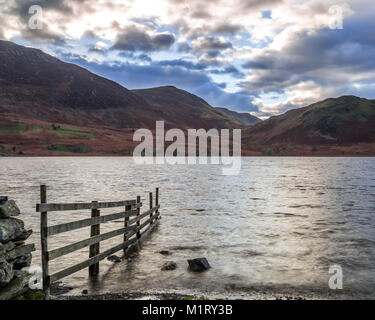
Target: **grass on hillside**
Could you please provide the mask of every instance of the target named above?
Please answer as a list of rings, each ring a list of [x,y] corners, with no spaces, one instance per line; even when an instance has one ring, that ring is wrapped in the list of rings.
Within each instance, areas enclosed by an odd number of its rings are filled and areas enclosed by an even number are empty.
[[[94,134],[88,131],[85,131],[69,127],[64,127],[62,126],[54,130],[51,128],[52,131],[58,135],[63,138],[78,139],[82,138],[82,136],[83,136],[89,140],[91,140],[94,138]]]
[[[28,128],[26,124],[22,122],[18,122],[17,126],[0,126],[0,132],[5,133],[21,133],[27,131]]]

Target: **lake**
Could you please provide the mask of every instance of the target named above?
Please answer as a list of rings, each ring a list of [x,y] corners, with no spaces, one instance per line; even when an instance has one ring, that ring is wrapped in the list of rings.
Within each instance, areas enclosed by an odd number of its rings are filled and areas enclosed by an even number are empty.
[[[74,287],[73,294],[88,288],[90,293],[114,292],[123,290],[146,291],[171,291],[231,294],[290,294],[317,297],[375,298],[375,158],[275,158],[267,157],[243,158],[241,173],[237,176],[224,176],[219,165],[135,165],[132,158],[112,157],[60,158],[1,158],[0,193],[16,201],[22,212],[21,218],[35,231],[29,241],[36,243],[38,251],[33,254],[33,265],[40,265],[39,214],[35,212],[35,204],[39,202],[39,184],[48,184],[48,202],[80,202],[128,200],[140,195],[144,205],[148,206],[148,193],[159,186],[162,219],[148,241],[144,242],[142,250],[133,259],[115,265],[108,261],[101,262],[100,277],[94,282],[89,281],[87,268],[62,280]],[[49,250],[89,237],[89,227],[75,232],[65,233],[51,238]],[[89,249],[84,249],[51,262],[50,272],[56,271],[87,259]],[[344,274],[344,290],[333,291],[328,288],[329,268],[332,264],[341,266]],[[49,225],[90,217],[89,212],[49,213]],[[213,268],[202,274],[187,272],[187,259],[206,257]],[[176,261],[178,268],[174,271],[160,272],[161,265],[168,260]],[[102,243],[101,251],[120,243],[121,236]],[[102,232],[122,227],[119,222],[110,222],[102,226]],[[165,256],[159,254],[159,250],[169,250],[173,255]],[[112,209],[101,213],[117,212]]]

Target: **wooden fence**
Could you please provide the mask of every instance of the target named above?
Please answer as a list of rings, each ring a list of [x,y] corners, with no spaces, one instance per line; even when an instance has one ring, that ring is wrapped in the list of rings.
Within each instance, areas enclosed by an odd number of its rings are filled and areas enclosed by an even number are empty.
[[[56,281],[88,267],[90,277],[99,274],[99,262],[109,256],[123,249],[125,255],[128,247],[136,242],[156,225],[156,221],[160,216],[159,207],[159,188],[156,189],[155,198],[155,206],[153,206],[153,194],[149,192],[149,210],[141,214],[141,209],[142,205],[140,195],[134,200],[111,202],[72,203],[58,204],[47,203],[47,189],[45,185],[40,185],[40,197],[41,203],[36,205],[36,211],[41,213],[40,225],[43,278],[43,289],[46,300],[49,298],[51,284]],[[54,235],[82,228],[91,226],[90,238],[52,250],[48,251],[48,238]],[[51,275],[49,273],[49,261],[52,260],[89,246],[89,259]],[[48,216],[49,212],[70,211],[76,210],[91,210],[91,218],[76,221],[52,226],[48,226]],[[121,219],[124,218],[124,228],[101,234],[100,231],[100,224]],[[112,248],[100,253],[100,242],[120,235],[124,235],[124,239],[122,243]],[[107,215],[100,216],[100,209],[115,208],[123,207],[124,211]],[[140,221],[146,217],[147,221]]]

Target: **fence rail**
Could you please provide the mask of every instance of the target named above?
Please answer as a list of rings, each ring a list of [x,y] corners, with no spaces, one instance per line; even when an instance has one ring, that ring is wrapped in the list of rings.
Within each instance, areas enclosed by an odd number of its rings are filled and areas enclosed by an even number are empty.
[[[61,204],[51,203],[47,203],[47,187],[44,185],[40,185],[40,197],[41,203],[36,205],[36,211],[41,213],[40,225],[43,278],[43,289],[46,299],[49,299],[50,289],[50,285],[54,282],[81,270],[88,267],[90,276],[96,276],[99,272],[99,262],[109,256],[121,250],[125,253],[128,247],[135,243],[155,225],[155,221],[160,217],[159,193],[159,189],[156,187],[155,198],[155,206],[153,206],[153,194],[149,193],[149,209],[143,213],[140,212],[143,205],[140,200],[140,196],[135,200],[131,200],[112,202],[70,203]],[[84,248],[89,246],[89,259],[60,271],[51,275],[49,272],[49,262],[63,256]],[[48,250],[48,238],[55,235],[87,227],[90,227],[90,237],[84,240],[63,246],[52,250]],[[50,212],[69,211],[75,211],[78,210],[91,210],[91,218],[50,226],[48,226],[48,215]],[[100,225],[110,221],[124,219],[124,227],[116,230],[101,234],[100,231]],[[120,235],[124,235],[124,241],[112,248],[100,253],[100,242]],[[117,208],[122,206],[125,210],[117,213],[100,216],[100,209]],[[145,217],[148,220],[142,222]]]

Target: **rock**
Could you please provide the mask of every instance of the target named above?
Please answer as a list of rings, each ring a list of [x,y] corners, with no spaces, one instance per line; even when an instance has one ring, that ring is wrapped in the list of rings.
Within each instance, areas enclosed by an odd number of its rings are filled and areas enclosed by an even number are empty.
[[[5,246],[1,243],[0,244],[0,260],[1,258],[1,257],[5,255],[7,251]]]
[[[0,263],[0,287],[4,287],[5,286],[12,280],[14,276],[13,265],[5,261],[5,262]]]
[[[32,257],[31,253],[26,255],[18,257],[13,261],[12,260],[13,265],[13,269],[15,270],[19,270],[23,268],[28,267],[31,265]]]
[[[202,272],[207,270],[211,268],[206,258],[198,258],[196,259],[188,260],[189,268],[190,271],[197,272]]]
[[[121,258],[117,257],[119,256],[113,255],[109,257],[108,256],[107,260],[115,263],[118,263],[122,261]]]
[[[167,250],[163,250],[159,252],[161,255],[170,255],[171,253]]]
[[[17,247],[25,244],[25,241],[24,240],[20,240],[18,241],[13,241],[11,242],[15,244],[15,246],[17,246]]]
[[[51,284],[50,291],[51,295],[57,296],[60,295],[67,293],[75,288],[69,286],[63,282],[61,281],[57,281],[59,282],[53,282],[55,283]]]
[[[16,246],[13,242],[9,242],[3,245],[5,249],[7,252],[12,251],[15,247]]]
[[[0,196],[0,205],[1,205],[8,201],[8,197],[6,196]]]
[[[16,275],[14,279],[6,286],[4,288],[0,289],[0,300],[9,300],[14,298],[22,294],[23,294],[29,290],[27,286],[32,275],[31,275],[24,271],[19,271],[14,275]]]
[[[9,200],[0,205],[0,219],[5,219],[14,216],[18,216],[20,213],[20,211],[17,205],[16,205],[15,201],[11,200]]]
[[[22,234],[13,240],[13,241],[17,242],[22,241],[24,241],[28,239],[31,235],[33,231],[31,229],[29,230],[25,230],[21,233]]]
[[[161,268],[162,271],[168,271],[175,270],[177,268],[177,264],[176,263],[172,261],[169,261],[165,263],[164,264]]]
[[[6,219],[0,219],[0,243],[6,243],[12,240],[14,240],[23,235],[25,231],[24,228],[24,222],[21,220],[14,218],[10,218]]]

